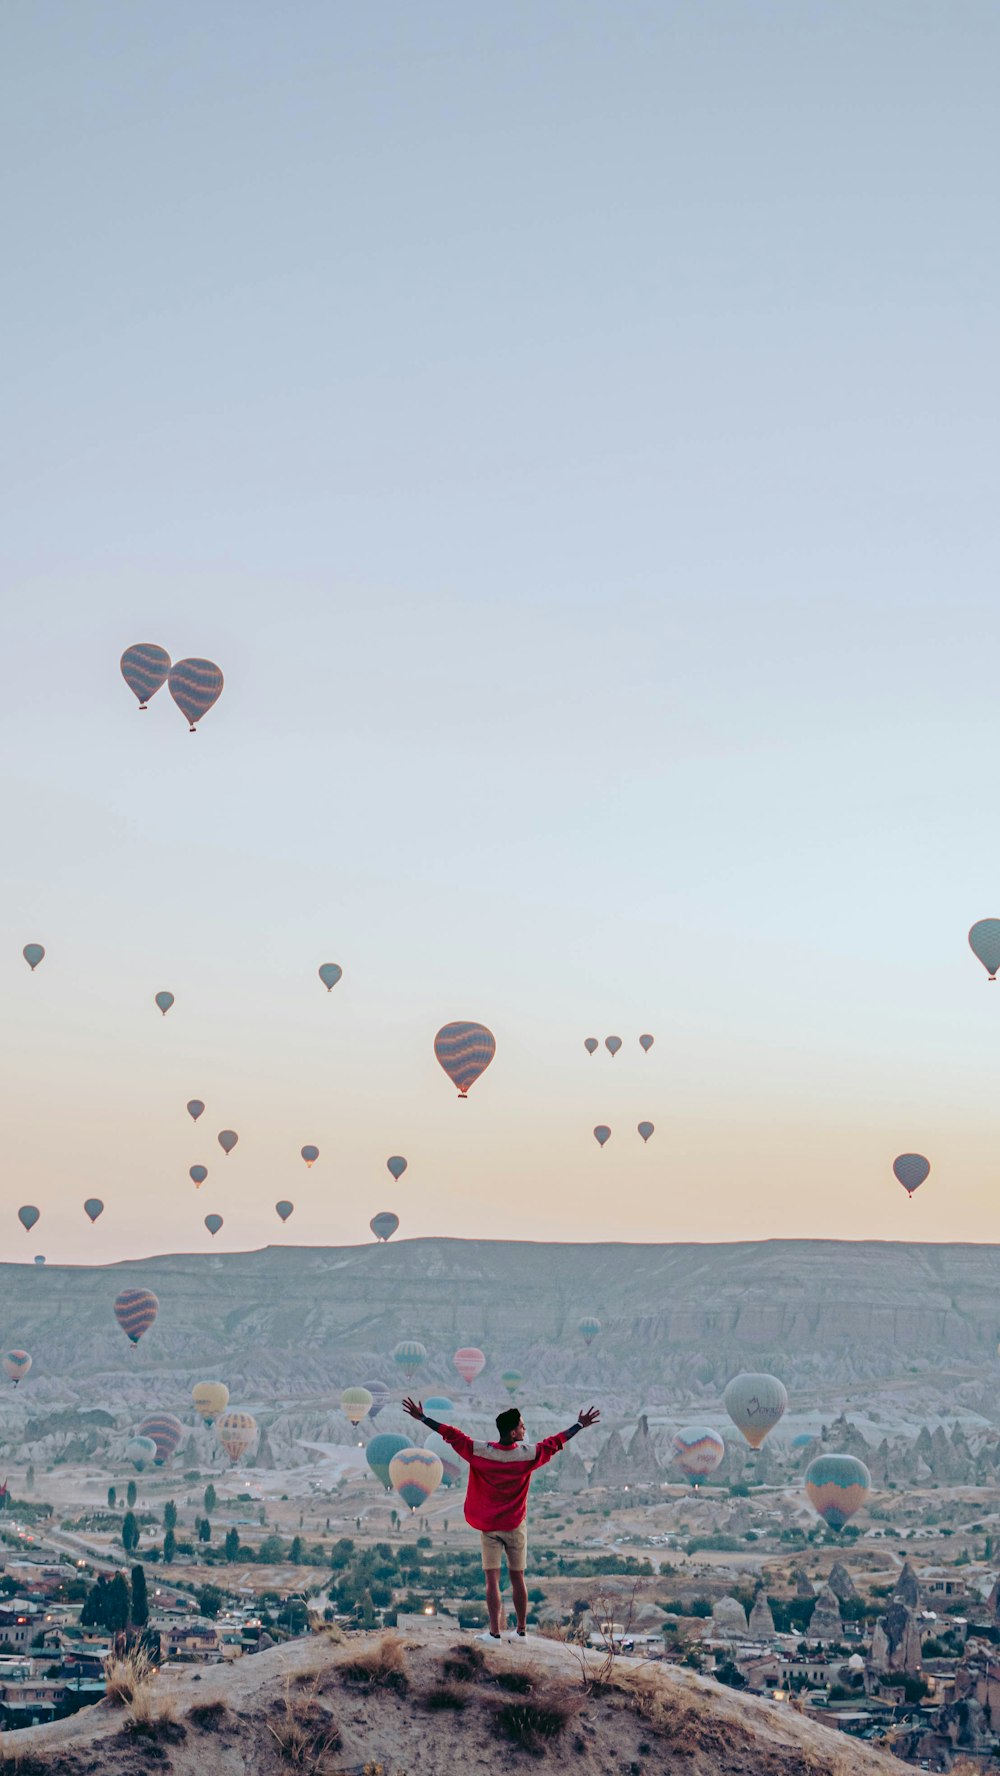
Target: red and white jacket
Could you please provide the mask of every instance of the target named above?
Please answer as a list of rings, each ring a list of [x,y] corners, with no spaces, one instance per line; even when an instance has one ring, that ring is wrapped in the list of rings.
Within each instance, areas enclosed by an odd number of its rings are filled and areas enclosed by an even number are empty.
[[[505,1444],[476,1441],[455,1427],[425,1419],[470,1467],[465,1504],[465,1517],[470,1526],[483,1532],[510,1531],[518,1528],[525,1520],[531,1475],[563,1449],[566,1443],[581,1427],[577,1423],[567,1430],[542,1439],[536,1444]]]

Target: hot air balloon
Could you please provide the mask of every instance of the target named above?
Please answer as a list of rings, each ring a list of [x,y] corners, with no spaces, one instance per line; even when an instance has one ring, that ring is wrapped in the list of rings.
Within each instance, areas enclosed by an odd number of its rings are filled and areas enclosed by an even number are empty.
[[[486,1362],[486,1358],[483,1352],[476,1347],[463,1347],[455,1352],[453,1359],[454,1366],[465,1382],[471,1387],[472,1383],[484,1369]]]
[[[390,1398],[390,1391],[384,1381],[377,1380],[368,1380],[362,1384],[368,1390],[372,1397],[372,1403],[369,1414],[370,1419],[374,1420]]]
[[[442,1462],[437,1456],[421,1448],[411,1447],[399,1451],[389,1462],[390,1479],[395,1490],[412,1511],[425,1505],[441,1483],[443,1476]]]
[[[457,1021],[443,1026],[434,1039],[434,1053],[440,1065],[458,1089],[460,1099],[466,1098],[471,1087],[492,1062],[496,1048],[495,1038],[485,1026],[474,1022]]]
[[[594,1316],[586,1316],[578,1322],[577,1329],[584,1338],[585,1343],[589,1346],[600,1333],[602,1329],[601,1321]]]
[[[186,1108],[193,1121],[197,1121],[203,1113],[205,1109],[205,1104],[201,1100],[193,1099],[187,1102]]]
[[[290,1201],[282,1200],[275,1204],[275,1210],[282,1222],[286,1222],[293,1212],[294,1206]]]
[[[33,1262],[40,1266],[46,1263],[45,1255],[35,1255]]]
[[[515,1369],[503,1371],[500,1379],[509,1395],[514,1398],[523,1381],[523,1375]]]
[[[135,1435],[125,1445],[125,1455],[134,1465],[137,1471],[141,1472],[156,1459],[157,1447],[156,1443],[152,1437]]]
[[[391,1212],[383,1211],[376,1214],[370,1222],[370,1228],[377,1240],[387,1242],[399,1227],[399,1217]]]
[[[613,1058],[622,1046],[622,1039],[614,1034],[605,1038],[605,1046]]]
[[[968,934],[969,944],[977,958],[987,970],[989,980],[995,981],[1000,965],[1000,918],[987,918],[974,923]]]
[[[439,1433],[433,1432],[426,1438],[423,1448],[429,1454],[436,1457],[441,1462],[443,1483],[449,1486],[456,1484],[461,1478],[463,1465],[460,1459]]]
[[[140,711],[145,711],[149,699],[166,683],[171,666],[170,656],[163,648],[153,644],[136,644],[126,649],[120,659],[120,670],[128,687],[138,699]]]
[[[675,1434],[672,1444],[674,1462],[695,1485],[715,1471],[723,1460],[725,1453],[724,1439],[714,1428],[701,1426],[684,1427]]]
[[[8,1379],[12,1381],[15,1387],[26,1376],[32,1365],[32,1358],[26,1351],[14,1349],[5,1353],[2,1360],[4,1372]]]
[[[642,1121],[637,1125],[637,1129],[644,1143],[648,1142],[649,1138],[654,1132],[654,1125],[648,1121]]]
[[[229,1390],[226,1384],[216,1381],[205,1381],[195,1384],[191,1391],[192,1400],[196,1410],[203,1422],[209,1425],[226,1409],[229,1399]]]
[[[728,1414],[752,1449],[759,1449],[770,1431],[783,1415],[789,1401],[784,1385],[772,1375],[759,1373],[742,1373],[731,1379],[724,1390],[723,1399]]]
[[[329,992],[342,978],[343,971],[340,965],[333,963],[325,963],[318,968],[319,977]]]
[[[170,668],[167,678],[168,690],[174,702],[189,722],[189,731],[194,733],[198,721],[210,710],[221,694],[224,684],[223,673],[214,662],[197,658],[189,658],[176,663]]]
[[[389,1465],[394,1456],[409,1447],[408,1440],[404,1437],[394,1433],[382,1432],[370,1439],[365,1450],[366,1459],[370,1468],[388,1492],[392,1490],[392,1484],[389,1473]]]
[[[584,1040],[584,1046],[587,1052],[592,1056],[596,1051],[599,1045],[598,1038],[589,1037]]]
[[[407,1159],[401,1156],[391,1156],[386,1162],[388,1170],[393,1178],[398,1181],[407,1169]]]
[[[160,991],[155,994],[155,1003],[160,1010],[162,1015],[165,1016],[174,1003],[175,999],[173,993],[166,991]]]
[[[29,966],[33,973],[44,957],[46,952],[43,945],[36,943],[29,943],[24,946],[22,953]]]
[[[447,1421],[448,1415],[454,1411],[454,1404],[450,1398],[443,1396],[432,1396],[423,1402],[425,1413],[439,1420]]]
[[[301,1157],[304,1161],[308,1169],[310,1169],[319,1156],[319,1149],[315,1145],[307,1144],[301,1150]]]
[[[162,1466],[169,1460],[180,1446],[184,1436],[184,1427],[179,1419],[173,1415],[165,1412],[152,1414],[142,1422],[138,1428],[138,1435],[152,1438],[156,1448],[155,1465]]]
[[[343,1412],[353,1426],[357,1427],[369,1413],[373,1403],[372,1396],[367,1388],[358,1386],[344,1389],[341,1395],[340,1404]]]
[[[216,1429],[218,1441],[232,1463],[236,1465],[252,1446],[257,1434],[257,1423],[251,1415],[241,1410],[232,1410],[225,1413],[217,1420]]]
[[[139,1288],[123,1290],[114,1301],[114,1312],[119,1324],[135,1346],[156,1319],[159,1305],[157,1296],[150,1290]]]
[[[208,1175],[208,1168],[203,1165],[195,1165],[189,1168],[189,1175],[194,1183],[196,1188],[199,1188],[206,1179]]]
[[[602,1148],[608,1142],[611,1137],[611,1130],[609,1126],[605,1125],[597,1125],[593,1131],[594,1137]]]
[[[865,1463],[852,1455],[834,1454],[821,1454],[808,1464],[804,1478],[804,1486],[811,1504],[830,1529],[839,1531],[866,1501],[871,1487],[871,1475]]]
[[[639,1042],[644,1051],[648,1053],[654,1043],[654,1039],[653,1035],[646,1033],[639,1036]]]
[[[894,1160],[892,1169],[897,1179],[911,1198],[913,1193],[927,1178],[931,1169],[928,1160],[922,1155],[909,1153],[900,1155]]]
[[[227,1156],[236,1146],[239,1138],[237,1132],[230,1130],[224,1130],[218,1133],[217,1139],[224,1152]]]
[[[209,1213],[204,1219],[204,1224],[213,1239],[224,1224],[223,1217],[216,1213]]]
[[[40,1218],[40,1211],[33,1205],[23,1205],[17,1212],[19,1221],[26,1232],[30,1231],[36,1224]]]
[[[402,1340],[395,1348],[392,1354],[394,1363],[401,1369],[407,1378],[411,1378],[427,1361],[427,1350],[421,1342],[414,1340]]]
[[[104,1210],[104,1204],[100,1199],[94,1198],[85,1199],[84,1206],[84,1210],[91,1223],[95,1223]]]

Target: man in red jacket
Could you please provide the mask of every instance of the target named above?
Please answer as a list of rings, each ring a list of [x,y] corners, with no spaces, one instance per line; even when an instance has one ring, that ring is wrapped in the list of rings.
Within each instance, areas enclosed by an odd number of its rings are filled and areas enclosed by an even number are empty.
[[[531,1444],[525,1443],[525,1428],[518,1408],[508,1408],[496,1417],[499,1442],[478,1442],[456,1428],[426,1417],[421,1403],[408,1398],[402,1402],[405,1413],[437,1432],[470,1467],[465,1506],[466,1522],[480,1531],[491,1639],[500,1639],[502,1612],[500,1577],[502,1556],[506,1556],[519,1637],[525,1637],[528,1600],[525,1576],[527,1546],[526,1515],[531,1473],[551,1460],[575,1434],[599,1422],[598,1409],[581,1410],[576,1421],[566,1430]]]

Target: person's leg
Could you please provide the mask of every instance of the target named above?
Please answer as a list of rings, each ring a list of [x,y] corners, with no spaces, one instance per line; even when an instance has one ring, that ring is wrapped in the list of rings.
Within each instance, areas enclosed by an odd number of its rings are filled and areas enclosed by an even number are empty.
[[[526,1621],[528,1606],[528,1597],[524,1571],[509,1570],[513,1603],[515,1608],[518,1636],[524,1636],[526,1632]]]
[[[489,1618],[489,1631],[495,1637],[499,1637],[501,1630],[502,1610],[501,1577],[499,1568],[489,1568],[485,1572],[487,1606]]]

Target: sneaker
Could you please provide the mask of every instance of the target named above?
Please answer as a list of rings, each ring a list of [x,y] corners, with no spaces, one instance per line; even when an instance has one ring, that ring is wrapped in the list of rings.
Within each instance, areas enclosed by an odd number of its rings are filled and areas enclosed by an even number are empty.
[[[502,1637],[499,1633],[495,1635],[488,1631],[483,1631],[476,1636],[477,1640],[491,1644],[500,1644]]]

